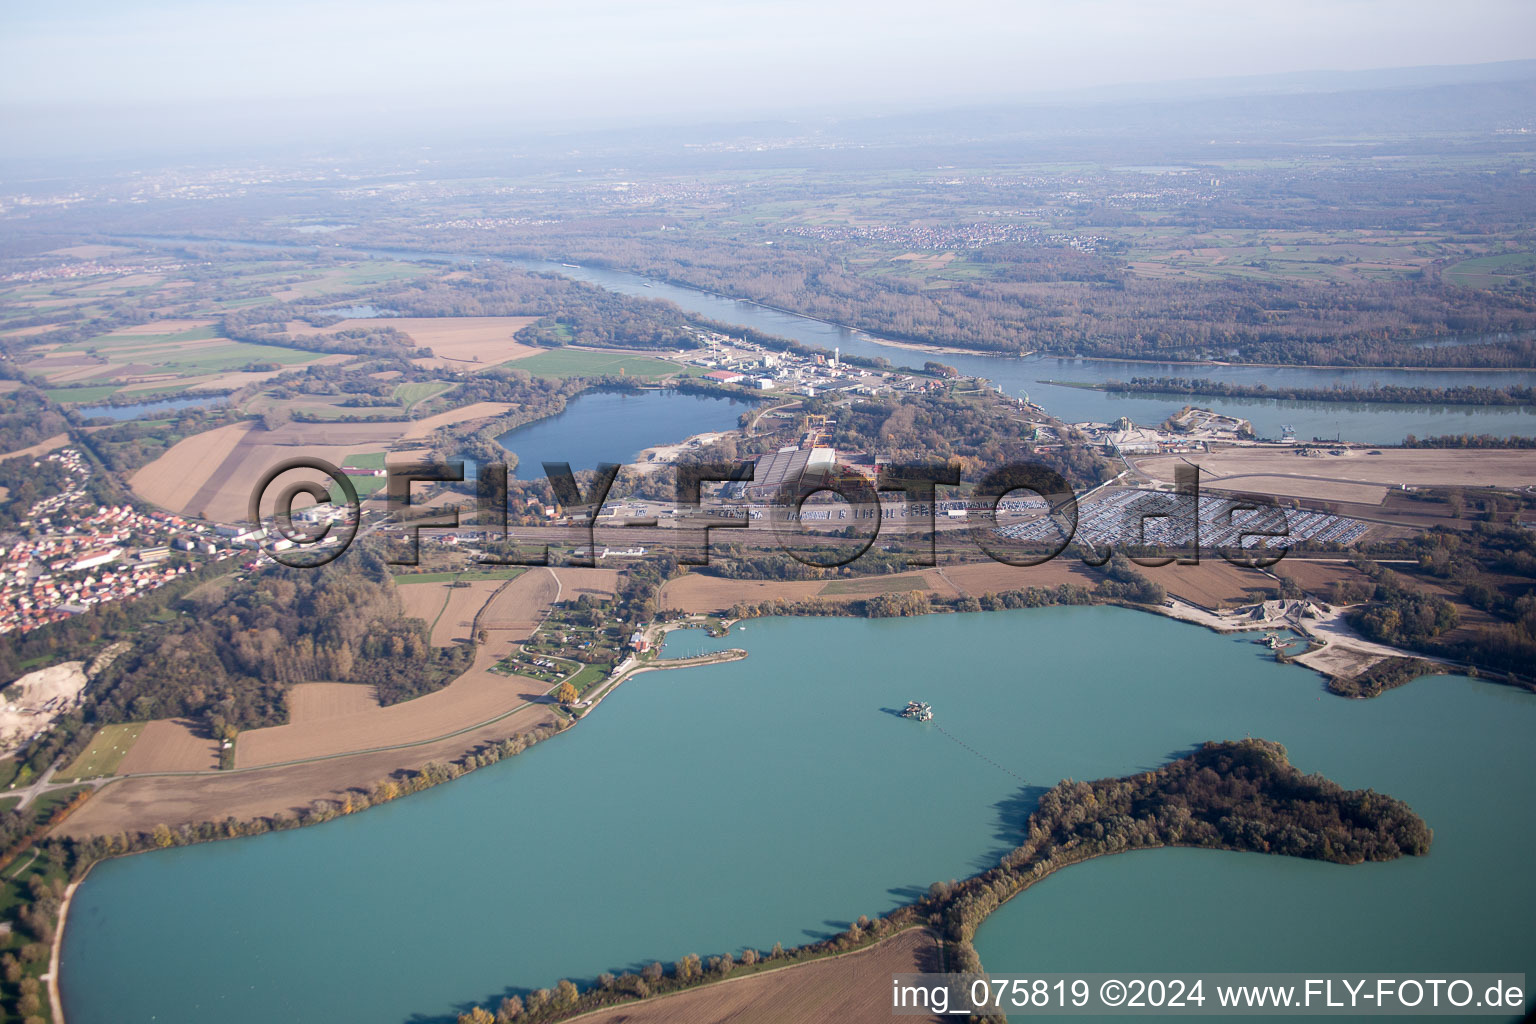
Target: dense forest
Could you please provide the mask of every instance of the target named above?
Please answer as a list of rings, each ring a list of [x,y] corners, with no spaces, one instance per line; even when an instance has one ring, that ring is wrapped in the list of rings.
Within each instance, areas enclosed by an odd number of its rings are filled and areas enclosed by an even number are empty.
[[[964,397],[932,392],[919,396],[905,396],[855,402],[850,408],[840,411],[833,441],[838,450],[874,453],[894,463],[958,462],[964,480],[972,480],[1017,460],[1041,464],[1055,470],[1075,485],[1095,485],[1110,476],[1108,465],[1085,443],[1041,449],[1033,443],[1034,427],[991,400],[991,395]]]
[[[320,569],[271,568],[243,584],[212,586],[189,594],[182,614],[155,635],[153,643],[140,644],[114,662],[94,684],[91,717],[104,723],[166,717],[202,717],[216,727],[252,728],[286,721],[285,691],[295,683],[324,680],[372,685],[381,704],[393,704],[437,689],[468,667],[474,647],[433,648],[424,621],[403,616],[383,559],[364,545]]]
[[[1457,627],[1462,618],[1455,604],[1443,596],[1415,585],[1405,576],[1361,555],[1355,562],[1371,580],[1364,591],[1341,585],[1332,596],[1338,604],[1362,599],[1366,603],[1354,613],[1354,623],[1368,638],[1464,662],[1480,669],[1511,674],[1513,680],[1529,687],[1536,683],[1536,531],[1509,523],[1477,518],[1462,529],[1438,527],[1406,540],[1372,546],[1372,554],[1381,557],[1413,557],[1418,561],[1418,574],[1442,583],[1466,605],[1484,613],[1495,621]]]
[[[1095,389],[1119,394],[1172,394],[1284,400],[1405,404],[1505,406],[1536,404],[1536,387],[1515,385],[1497,388],[1475,386],[1433,387],[1372,384],[1368,387],[1337,386],[1325,388],[1290,386],[1270,387],[1264,384],[1247,385],[1201,378],[1134,377],[1129,381],[1109,380]]]
[[[44,395],[32,388],[23,386],[7,392],[0,392],[0,454],[16,451],[31,446],[65,431],[69,424],[61,412]]]

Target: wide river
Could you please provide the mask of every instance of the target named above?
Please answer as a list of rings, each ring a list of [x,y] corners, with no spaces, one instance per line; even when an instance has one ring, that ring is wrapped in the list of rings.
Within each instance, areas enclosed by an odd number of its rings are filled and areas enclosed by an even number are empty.
[[[1124,415],[1141,424],[1156,425],[1189,403],[1250,420],[1259,436],[1277,438],[1288,425],[1303,439],[1336,437],[1374,444],[1399,444],[1409,433],[1419,437],[1462,433],[1536,437],[1536,406],[1488,407],[1285,401],[1198,396],[1128,396],[1042,384],[1046,379],[1088,383],[1144,377],[1191,377],[1236,383],[1319,388],[1389,384],[1432,387],[1462,385],[1536,385],[1536,367],[1504,370],[1419,370],[1197,365],[1034,356],[1020,358],[953,353],[932,356],[912,348],[887,343],[865,332],[753,303],[612,269],[509,258],[501,262],[535,271],[560,274],[635,297],[669,300],[690,313],[851,355],[886,358],[896,365],[918,366],[933,357],[967,374],[988,377],[1010,395],[1026,393],[1050,413],[1069,422],[1110,422]],[[415,260],[483,260],[495,257],[414,250],[359,249],[380,258]],[[201,239],[134,237],[133,241],[181,244]],[[294,249],[303,247],[257,242],[231,242],[266,249]],[[1424,348],[1460,343],[1462,338],[1428,339]]]
[[[764,306],[604,268],[564,266],[546,262],[511,261],[523,268],[568,275],[627,295],[668,300],[693,313],[851,355],[886,358],[896,365],[918,366],[934,358],[967,374],[988,377],[1011,395],[1025,394],[1056,417],[1071,422],[1110,422],[1124,415],[1139,423],[1156,425],[1188,403],[1251,420],[1258,435],[1277,438],[1288,425],[1302,438],[1325,437],[1384,444],[1400,443],[1409,433],[1420,437],[1459,433],[1536,436],[1536,406],[1486,407],[1290,401],[1182,396],[1121,396],[1099,391],[1044,385],[1042,379],[1094,383],[1138,377],[1204,378],[1238,384],[1321,388],[1378,384],[1425,386],[1536,384],[1536,369],[1465,371],[1193,365],[1142,361],[1117,361],[1034,356],[1020,358],[952,353],[930,355],[912,348],[885,343],[866,333]]]
[[[982,958],[997,971],[1191,969],[1536,971],[1536,874],[1528,869],[1536,832],[1536,696],[1459,677],[1426,678],[1370,702],[1332,698],[1309,670],[1279,665],[1247,636],[1222,636],[1143,612],[1083,607],[886,620],[782,619],[753,621],[724,640],[674,633],[669,656],[740,644],[752,653],[741,663],[636,676],[573,730],[520,756],[423,794],[314,828],[147,854],[100,864],[78,891],[65,929],[62,984],[70,1024],[448,1021],[470,1002],[494,1003],[506,992],[715,951],[798,943],[903,903],[935,880],[963,877],[987,866],[1013,844],[1043,785],[1149,769],[1205,740],[1261,736],[1285,743],[1298,767],[1406,799],[1436,830],[1429,857],[1346,868],[1252,855],[1167,850],[1112,857],[1065,870],[1007,906],[980,932]],[[935,704],[934,723],[904,721],[891,711],[914,697]],[[870,1000],[885,998],[885,983],[871,978]]]

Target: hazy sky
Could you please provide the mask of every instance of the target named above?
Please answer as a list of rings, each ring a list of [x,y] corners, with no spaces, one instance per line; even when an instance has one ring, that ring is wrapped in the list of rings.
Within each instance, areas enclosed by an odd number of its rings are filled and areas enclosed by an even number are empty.
[[[218,101],[341,100],[378,107],[454,105],[496,110],[510,122],[529,123],[664,115],[670,120],[819,109],[844,111],[1019,98],[1061,88],[1280,72],[1474,63],[1536,57],[1536,4],[1529,0],[1159,0],[946,0],[839,3],[834,0],[690,0],[542,2],[351,0],[161,0],[90,0],[59,4],[7,3],[0,40],[0,108],[11,123],[69,112]]]

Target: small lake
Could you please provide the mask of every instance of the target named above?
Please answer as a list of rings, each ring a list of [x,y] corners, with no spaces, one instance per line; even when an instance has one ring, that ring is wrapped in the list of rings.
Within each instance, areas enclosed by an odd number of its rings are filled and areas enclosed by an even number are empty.
[[[678,391],[648,390],[587,390],[570,399],[562,413],[514,429],[495,440],[518,458],[515,475],[524,480],[543,477],[542,462],[568,462],[574,471],[595,468],[600,462],[630,463],[645,448],[679,442],[699,433],[735,429],[741,414],[753,408],[754,403],[732,398]]]
[[[75,412],[86,418],[103,417],[121,421],[140,418],[192,407],[213,408],[227,404],[226,396],[203,396],[166,399],[125,405],[115,405],[105,404],[75,407]]]
[[[889,619],[756,619],[724,639],[673,633],[668,656],[743,645],[752,655],[741,662],[634,677],[570,733],[442,787],[314,828],[147,854],[100,864],[77,893],[65,932],[61,978],[69,1024],[329,1023],[338,1020],[447,1023],[470,1003],[494,1004],[504,993],[700,953],[806,942],[907,901],[934,881],[968,876],[1014,845],[1042,786],[1149,769],[1205,740],[1261,736],[1285,743],[1298,767],[1407,799],[1436,831],[1430,856],[1346,868],[1273,857],[1175,850],[1117,855],[1067,869],[1008,904],[979,936],[985,965],[998,971],[1203,969],[1494,970],[1536,972],[1536,880],[1527,859],[1536,837],[1536,696],[1458,677],[1425,678],[1370,702],[1328,696],[1313,672],[1279,664],[1249,636],[1224,636],[1149,614],[1105,606]],[[933,702],[936,721],[916,724],[893,713],[910,698]]]

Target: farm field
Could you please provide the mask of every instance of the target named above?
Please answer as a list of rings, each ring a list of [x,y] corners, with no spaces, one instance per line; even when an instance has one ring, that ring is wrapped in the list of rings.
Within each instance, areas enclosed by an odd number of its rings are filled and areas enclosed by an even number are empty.
[[[284,369],[335,359],[322,353],[229,340],[218,336],[216,327],[208,320],[168,320],[138,325],[75,343],[48,348],[21,365],[26,372],[43,377],[52,387],[47,391],[53,400],[70,405],[97,401],[121,391],[160,391],[206,386],[223,375],[270,374],[274,371],[242,371],[238,368],[254,364],[275,364]]]
[[[575,595],[565,596],[563,584],[552,569],[543,568],[531,570],[508,583],[485,604],[479,623],[481,629],[491,630],[493,640],[509,639],[514,642],[521,642],[531,636],[552,603],[559,599],[571,599]]]
[[[61,433],[30,446],[0,455],[0,461],[13,458],[24,457],[35,457],[45,454],[65,445],[69,442],[69,434]]]
[[[394,398],[400,405],[408,410],[421,402],[452,389],[455,385],[451,383],[439,381],[402,383],[395,388]]]
[[[399,435],[398,440],[421,440],[430,436],[433,431],[445,426],[453,426],[475,420],[502,416],[514,408],[508,403],[496,402],[476,402],[401,425],[405,428]]]
[[[101,726],[85,750],[72,762],[59,771],[53,778],[58,782],[74,781],[111,775],[115,773],[123,759],[145,728],[145,723],[126,723]]]
[[[548,570],[559,583],[559,601],[572,601],[585,594],[604,599],[613,598],[618,585],[619,575],[618,570],[602,568],[556,567]]]
[[[1091,588],[1104,577],[1077,560],[1064,556],[1036,566],[1018,567],[991,561],[943,565],[938,568],[895,574],[823,581],[776,581],[742,580],[691,573],[666,582],[659,601],[662,610],[696,613],[724,613],[737,603],[755,604],[768,601],[853,600],[888,593],[919,591],[942,597],[968,596],[977,598],[989,593],[1066,584]],[[1252,570],[1233,566],[1218,557],[1205,557],[1198,565],[1173,565],[1138,569],[1175,596],[1206,606],[1249,599],[1274,582]]]
[[[504,403],[477,403],[418,421],[321,424],[292,422],[270,431],[254,421],[237,423],[185,438],[133,474],[129,484],[141,498],[173,511],[230,523],[244,521],[252,483],[279,460],[300,455],[322,458],[338,466],[361,450],[385,448],[403,440],[424,438],[439,427],[497,415],[509,407]],[[383,478],[369,478],[375,487]]]
[[[211,737],[200,736],[194,730],[197,726],[186,720],[163,719],[146,722],[137,739],[118,765],[118,774],[125,775],[138,773],[213,770],[219,766],[218,742]]]
[[[505,580],[514,578],[526,570],[518,566],[497,569],[491,568],[481,570],[422,572],[399,572],[393,577],[397,587],[421,584],[433,584],[461,580],[467,582],[483,580]]]
[[[396,592],[404,614],[423,619],[431,628],[442,613],[452,592],[447,581],[433,580],[419,581],[411,580],[410,585],[401,587],[400,579],[396,579]]]
[[[431,603],[431,595],[438,599],[437,610],[431,615],[421,615],[432,625],[431,640],[434,646],[443,646],[471,640],[474,619],[506,581],[483,580],[471,582],[466,586],[456,587],[449,583],[413,585],[397,591],[412,614],[417,614],[413,609]]]
[[[350,291],[366,286],[404,281],[430,273],[430,269],[416,264],[385,259],[378,259],[350,263],[323,270],[311,280],[300,282],[271,293],[270,300],[283,301],[321,296],[329,293]],[[288,276],[288,272],[274,272],[271,276]]]
[[[1334,583],[1363,583],[1368,581],[1367,577],[1346,560],[1313,560],[1303,557],[1288,557],[1275,567],[1276,574],[1290,578],[1307,591],[1326,597]]]
[[[822,589],[819,596],[825,597],[848,596],[870,596],[887,593],[899,593],[915,591],[933,591],[953,593],[954,588],[945,586],[939,578],[926,572],[916,572],[829,581]]]
[[[727,611],[738,602],[757,603],[776,600],[790,602],[806,601],[819,596],[827,582],[819,580],[805,581],[773,581],[739,580],[691,572],[666,582],[661,591],[657,605],[663,610],[690,613],[711,613]]]
[[[234,816],[241,819],[299,812],[318,799],[344,800],[350,790],[369,789],[398,770],[419,768],[429,762],[450,760],[480,745],[499,741],[557,721],[549,705],[532,704],[494,722],[445,738],[408,747],[251,771],[193,776],[125,779],[106,786],[57,830],[60,835],[82,836],[108,834],[126,830],[148,830],[163,822],[173,827]],[[496,676],[504,688],[511,684],[506,676]]]
[[[356,709],[241,733],[236,745],[236,768],[247,768],[429,741],[495,718],[525,703],[540,701],[549,686],[520,676],[492,672],[491,667],[511,653],[514,638],[506,631],[494,631],[486,644],[481,645],[472,667],[441,690],[396,705]]]
[[[568,377],[608,374],[623,374],[627,376],[655,379],[689,371],[682,364],[630,353],[567,348],[551,350],[535,350],[539,354],[526,356],[515,361],[515,367],[539,376],[561,379]]]
[[[537,317],[386,317],[349,319],[319,330],[300,324],[295,330],[306,333],[333,334],[344,330],[389,327],[409,335],[418,346],[432,349],[433,357],[415,360],[417,365],[442,367],[460,370],[492,366],[543,351],[539,348],[514,341],[513,336]]]
[[[1423,449],[1383,449],[1374,456],[1364,449],[1343,449],[1344,455],[1327,454],[1328,448],[1312,448],[1325,454],[1304,457],[1289,449],[1263,448],[1238,448],[1182,456],[1157,456],[1133,460],[1137,469],[1159,481],[1172,482],[1176,467],[1182,460],[1201,466],[1201,486],[1278,495],[1352,501],[1380,505],[1388,490],[1401,486],[1502,487],[1516,488],[1536,485],[1536,460],[1529,451],[1489,449],[1463,450]]]
[[[308,723],[377,709],[379,704],[371,686],[349,683],[316,682],[295,684],[288,690],[287,699],[290,721],[294,723]]]
[[[939,971],[936,937],[926,929],[914,927],[861,951],[788,967],[751,974],[671,995],[596,1012],[582,1017],[590,1024],[721,1024],[728,1021],[750,1021],[754,1024],[803,1024],[816,1021],[837,1021],[841,1024],[883,1024],[892,1018],[889,994],[891,974]],[[943,1018],[914,1016],[902,1020],[933,1021]]]
[[[1472,258],[1458,262],[1444,270],[1444,276],[1456,284],[1476,288],[1493,288],[1505,284],[1536,281],[1536,253],[1510,253]]]
[[[1273,586],[1273,581],[1257,571],[1234,566],[1217,556],[1206,556],[1196,565],[1175,564],[1154,567],[1138,566],[1137,570],[1165,588],[1171,595],[1202,606],[1213,607],[1224,601],[1242,601],[1256,598],[1258,590]],[[1035,587],[1054,587],[1067,584],[1090,588],[1103,579],[1102,574],[1084,565],[1081,560],[1064,555],[1041,565],[1018,567],[992,561],[943,566],[943,576],[968,596],[980,597],[984,594]]]

